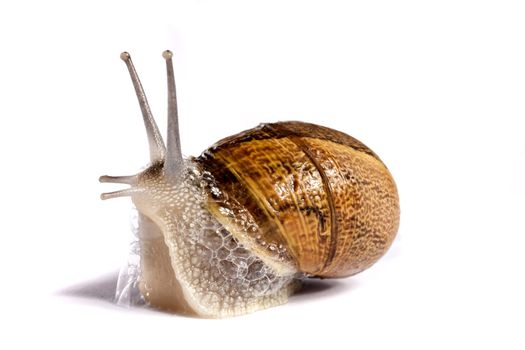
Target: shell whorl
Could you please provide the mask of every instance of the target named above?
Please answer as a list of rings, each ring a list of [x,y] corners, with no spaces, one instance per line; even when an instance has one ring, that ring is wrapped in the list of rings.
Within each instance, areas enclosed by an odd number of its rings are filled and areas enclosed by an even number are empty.
[[[338,131],[317,125],[299,122],[282,122],[271,124],[265,124],[221,140],[207,150],[197,159],[198,163],[213,175],[221,190],[245,207],[255,219],[260,229],[251,239],[251,245],[259,247],[262,252],[269,255],[281,254],[302,272],[310,275],[322,277],[342,277],[355,274],[369,267],[385,253],[395,237],[399,223],[399,204],[396,186],[388,170],[375,153],[356,139]],[[287,247],[284,254],[279,247]]]

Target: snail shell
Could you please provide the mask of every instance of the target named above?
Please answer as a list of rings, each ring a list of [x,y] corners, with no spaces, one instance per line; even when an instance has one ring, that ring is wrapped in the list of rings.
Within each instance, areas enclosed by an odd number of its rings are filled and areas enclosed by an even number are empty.
[[[309,275],[324,277],[343,277],[355,274],[369,267],[388,249],[397,231],[399,220],[399,208],[396,187],[391,175],[379,158],[366,146],[354,138],[338,131],[317,125],[298,122],[283,122],[272,124],[265,124],[222,140],[198,157],[198,163],[213,175],[221,189],[237,199],[254,217],[261,230],[256,234],[261,235],[259,244],[287,247],[287,257],[298,270]],[[225,226],[230,227],[231,223],[226,221]]]
[[[237,315],[284,303],[297,288],[299,279],[306,277],[343,277],[355,274],[369,267],[383,255],[392,243],[399,225],[399,201],[393,178],[378,156],[358,140],[341,132],[321,126],[299,122],[285,122],[265,124],[219,141],[196,158],[183,159],[181,155],[171,52],[164,52],[168,71],[168,140],[166,148],[149,110],[146,99],[128,53],[121,56],[128,66],[140,103],[150,143],[151,166],[137,175],[121,177],[101,176],[101,182],[125,183],[131,185],[129,189],[103,194],[103,199],[130,195],[139,212],[139,231],[141,270],[139,287],[144,298],[153,306],[177,312],[205,317],[220,317]]]

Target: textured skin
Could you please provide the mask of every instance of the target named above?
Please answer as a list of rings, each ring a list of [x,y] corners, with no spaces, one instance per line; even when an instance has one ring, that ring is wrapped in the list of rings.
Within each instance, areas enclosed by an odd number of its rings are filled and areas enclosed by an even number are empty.
[[[149,304],[158,308],[201,317],[224,317],[238,315],[285,303],[297,287],[294,274],[286,275],[276,271],[243,245],[207,210],[208,190],[217,193],[217,202],[224,206],[227,201],[215,187],[215,183],[208,173],[199,171],[191,161],[186,161],[183,175],[176,184],[167,183],[162,164],[153,165],[140,174],[132,199],[140,213],[139,229],[141,273],[140,278],[140,291]],[[250,215],[238,213],[237,221],[242,222],[245,230],[258,230]],[[237,230],[238,236],[243,230]]]
[[[156,224],[144,215],[139,215],[139,222],[140,262],[140,269],[141,273],[139,286],[142,296],[147,300],[149,304],[153,305],[160,309],[172,311],[180,314],[191,315],[196,315],[195,310],[188,304],[184,295],[179,281],[176,276],[172,266],[172,258],[166,245],[164,235]]]
[[[213,175],[221,191],[233,198],[248,210],[260,229],[249,241],[270,256],[280,254],[278,258],[296,266],[299,271],[318,277],[342,277],[355,274],[369,267],[383,255],[392,243],[399,225],[399,202],[396,186],[390,172],[374,152],[353,137],[332,129],[302,122],[284,122],[272,124],[265,124],[221,140],[196,159],[199,164]]]

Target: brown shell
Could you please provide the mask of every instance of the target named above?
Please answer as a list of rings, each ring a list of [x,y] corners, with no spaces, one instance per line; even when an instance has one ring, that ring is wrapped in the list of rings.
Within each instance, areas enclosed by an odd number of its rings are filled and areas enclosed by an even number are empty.
[[[369,267],[383,255],[392,243],[399,225],[399,201],[395,183],[389,171],[375,153],[356,139],[341,132],[317,125],[299,122],[282,122],[273,124],[265,124],[221,140],[201,155],[197,160],[204,168],[212,173],[221,189],[233,197],[251,213],[260,229],[258,242],[266,247],[286,247],[286,253],[301,272],[322,277],[342,277],[355,274]]]

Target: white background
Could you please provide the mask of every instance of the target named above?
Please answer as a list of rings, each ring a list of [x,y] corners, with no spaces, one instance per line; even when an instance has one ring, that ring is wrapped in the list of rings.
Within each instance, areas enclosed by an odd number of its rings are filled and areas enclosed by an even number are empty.
[[[0,259],[0,348],[155,349],[252,349],[296,348],[408,349],[440,349],[461,348],[524,349],[525,241],[525,5],[520,1],[223,1],[167,1],[59,2],[50,0],[5,2],[0,5],[0,127],[2,217]],[[168,47],[174,51],[183,152],[196,155],[218,139],[264,122],[295,119],[322,124],[356,136],[378,153],[393,173],[399,188],[402,210],[400,232],[390,252],[371,269],[351,279],[315,283],[283,306],[228,320],[191,319],[143,309],[123,309],[110,303],[116,272],[127,258],[130,199],[99,201],[99,193],[116,188],[98,183],[99,174],[131,174],[147,163],[148,151],[140,113],[126,68],[119,58],[120,51],[131,51],[159,125],[165,130],[165,72],[161,52]]]

